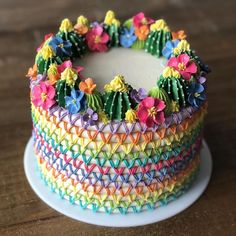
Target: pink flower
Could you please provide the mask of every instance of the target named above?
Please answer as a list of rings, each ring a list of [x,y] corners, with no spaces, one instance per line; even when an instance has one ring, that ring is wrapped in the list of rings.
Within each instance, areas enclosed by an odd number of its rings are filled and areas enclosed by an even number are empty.
[[[149,25],[154,22],[154,20],[148,17],[145,17],[144,13],[142,12],[139,13],[133,17],[133,23],[134,27],[137,27],[138,28],[144,25]]]
[[[55,102],[54,98],[55,96],[55,89],[53,86],[46,82],[41,82],[40,84],[33,87],[32,92],[32,101],[34,105],[38,107],[40,106],[45,110],[51,107]]]
[[[196,73],[197,72],[197,68],[196,64],[192,61],[190,61],[190,57],[186,54],[180,54],[177,58],[175,57],[171,57],[168,62],[167,65],[170,67],[172,67],[178,71],[182,76],[185,80],[189,80],[191,79],[191,75]]]
[[[165,120],[163,111],[166,105],[165,105],[164,101],[161,100],[156,98],[150,97],[146,97],[140,104],[138,108],[137,115],[139,119],[142,123],[146,124],[147,127],[151,127],[155,124],[159,124],[158,125],[162,124]]]
[[[61,64],[57,66],[57,70],[60,75],[66,68],[72,68],[72,66],[73,66],[71,61],[70,60],[66,60],[68,61],[65,61]],[[84,67],[78,66],[76,67],[75,68],[76,72],[81,76],[80,74],[82,70],[83,72]]]
[[[90,30],[88,32],[86,35],[86,39],[88,43],[88,46],[90,50],[95,51],[104,52],[108,50],[107,44],[109,40],[109,35],[105,32],[104,32],[102,27],[99,25],[97,25]]]

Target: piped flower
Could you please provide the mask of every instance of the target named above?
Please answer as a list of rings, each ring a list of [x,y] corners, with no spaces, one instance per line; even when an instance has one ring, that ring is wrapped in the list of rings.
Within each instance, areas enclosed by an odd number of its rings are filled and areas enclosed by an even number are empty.
[[[137,119],[137,115],[135,110],[131,109],[129,109],[125,114],[125,118],[126,122],[130,123],[134,123]]]
[[[85,93],[88,94],[92,94],[95,88],[96,88],[96,84],[94,84],[93,79],[89,78],[88,77],[85,81],[81,81],[79,85],[79,89]]]
[[[87,18],[82,15],[77,18],[77,23],[74,27],[75,31],[80,34],[83,35],[84,35],[88,32],[89,28],[89,23]]]
[[[67,57],[71,56],[72,52],[72,45],[69,41],[65,41],[61,38],[59,37],[52,37],[51,41],[49,43],[49,47],[50,45],[53,49],[56,55],[60,57],[60,58]]]
[[[174,50],[177,46],[179,44],[179,40],[175,40],[173,41],[167,41],[165,46],[162,51],[162,55],[166,58],[168,59],[172,56],[174,56]]]
[[[139,119],[142,123],[146,124],[147,127],[151,127],[155,124],[161,125],[165,120],[164,113],[163,111],[165,107],[165,103],[161,100],[156,98],[148,97],[146,97],[140,104],[138,108],[137,115]]]
[[[187,79],[187,81],[191,79],[192,74],[194,74],[197,72],[197,68],[196,64],[192,61],[190,61],[190,57],[186,54],[180,54],[177,58],[175,57],[171,57],[168,62],[167,64],[168,66],[173,68],[179,72],[186,81]]]
[[[138,38],[138,39],[142,41],[143,41],[144,39],[145,41],[148,36],[149,32],[149,27],[147,25],[143,25],[138,28],[135,28],[135,34]]]
[[[198,83],[203,84],[206,82],[206,78],[204,76],[201,76],[197,77],[197,79]]]
[[[99,111],[98,114],[100,122],[101,121],[105,124],[109,123],[109,120],[105,112],[103,111]]]
[[[205,101],[206,97],[204,90],[205,90],[203,85],[202,85],[198,83],[193,83],[189,86],[188,93],[188,100],[189,104],[198,108],[201,104]]]
[[[67,18],[63,19],[65,20],[62,20],[59,30],[62,32],[71,32],[73,30],[73,26],[71,21]]]
[[[71,91],[71,96],[65,96],[65,99],[66,107],[68,110],[70,114],[75,114],[81,110],[83,109],[84,105],[84,100],[83,102],[84,97],[84,93],[80,91],[75,91],[77,90],[73,89]]]
[[[119,26],[120,24],[119,20],[117,20],[114,12],[110,10],[108,11],[107,11],[104,21],[104,22],[106,25],[110,25],[115,24],[113,25]]]
[[[132,90],[130,95],[133,100],[137,103],[140,103],[143,99],[147,97],[148,95],[147,91],[143,88],[139,88],[138,90],[134,89]]]
[[[137,37],[134,33],[135,31],[134,27],[129,28],[131,29],[125,28],[123,28],[120,36],[120,43],[123,47],[128,48],[132,46],[137,39]]]
[[[143,25],[149,25],[153,23],[155,21],[152,18],[148,17],[147,18],[143,12],[141,12],[137,14],[133,17],[133,25],[138,28],[142,26]]]
[[[34,86],[41,84],[39,83],[46,81],[47,78],[45,74],[39,74],[37,75],[35,80],[31,80],[30,82],[30,86],[31,90]]]
[[[31,66],[28,70],[28,72],[26,76],[27,77],[31,79],[29,80],[36,80],[37,78],[37,66],[35,63],[32,68]]]
[[[176,32],[172,32],[172,40],[182,40],[186,38],[187,37],[184,30],[180,30]]]
[[[103,29],[100,25],[96,25],[96,26],[89,30],[87,34],[86,33],[86,38],[88,45],[88,46],[91,51],[95,51],[104,52],[108,50],[108,48],[107,44],[109,40],[109,36]]]
[[[125,85],[125,81],[124,76],[120,75],[116,75],[118,76],[115,76],[113,80],[108,84],[105,85],[104,88],[105,91],[108,92],[112,91],[117,92],[128,92],[128,88],[126,84]]]
[[[71,68],[69,67],[65,69],[61,74],[61,80],[65,80],[67,85],[72,86],[70,87],[74,87],[75,83],[78,78],[78,74]]]
[[[94,126],[98,120],[98,115],[95,111],[90,108],[88,108],[86,112],[82,117],[83,121],[90,126]]]
[[[55,88],[51,85],[45,82],[40,82],[40,84],[38,85],[33,87],[31,92],[32,96],[32,102],[35,106],[40,107],[41,107],[46,110],[47,109],[51,107],[55,102],[54,98],[55,96]]]
[[[53,85],[60,79],[60,75],[58,71],[58,65],[54,63],[52,64],[50,64],[49,68],[47,72],[47,73],[49,80],[50,84]]]

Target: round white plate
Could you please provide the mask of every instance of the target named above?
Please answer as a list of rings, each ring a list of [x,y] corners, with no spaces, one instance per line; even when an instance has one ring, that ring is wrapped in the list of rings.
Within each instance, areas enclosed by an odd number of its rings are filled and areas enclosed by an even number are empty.
[[[203,143],[203,147],[201,151],[201,156],[200,171],[196,179],[190,189],[184,194],[177,199],[164,206],[151,211],[146,211],[139,213],[129,213],[125,215],[115,214],[108,215],[108,214],[99,212],[95,213],[91,210],[83,210],[77,205],[72,205],[69,201],[61,199],[60,196],[55,193],[51,192],[50,188],[47,187],[41,179],[37,167],[36,158],[33,151],[33,141],[31,137],[26,147],[24,157],[24,167],[27,178],[32,188],[39,197],[47,204],[54,209],[63,214],[74,219],[84,222],[97,225],[115,227],[127,227],[144,225],[164,220],[173,216],[181,212],[194,203],[199,198],[206,188],[209,182],[212,170],[212,160],[210,151],[205,141]]]

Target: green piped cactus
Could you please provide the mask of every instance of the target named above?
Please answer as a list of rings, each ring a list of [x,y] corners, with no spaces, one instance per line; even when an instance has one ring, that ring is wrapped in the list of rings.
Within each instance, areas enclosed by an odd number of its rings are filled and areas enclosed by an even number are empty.
[[[70,95],[72,88],[68,85],[67,84],[65,80],[59,80],[58,82],[57,80],[56,86],[56,90],[57,92],[56,97],[56,101],[57,101],[59,106],[64,107],[65,107],[66,103],[65,105],[65,98],[66,96],[70,96]]]
[[[64,19],[61,24],[59,31],[56,35],[63,39],[64,40],[69,41],[72,45],[72,57],[75,58],[84,55],[84,54],[86,51],[86,44],[85,37],[82,35],[77,34],[74,30],[71,21],[68,19]]]
[[[131,110],[131,103],[129,95],[130,89],[129,91],[130,86],[126,84],[123,76],[118,75],[108,84],[104,86],[105,92],[103,96],[104,104],[104,111],[110,119],[114,119],[121,120],[125,118],[125,114],[130,108]]]
[[[101,94],[98,92],[96,91],[92,94],[86,94],[86,98],[88,107],[89,107],[95,111],[98,112],[98,111],[102,111],[103,109],[103,104]]]
[[[149,34],[145,44],[145,51],[149,53],[158,57],[162,56],[162,50],[165,46],[166,42],[172,39],[172,36],[170,31],[164,20],[161,19],[161,20],[156,21],[155,23],[151,25],[150,30],[151,31]]]
[[[116,19],[115,14],[114,12],[109,10],[106,14],[104,21],[104,29],[109,36],[110,38],[108,45],[110,47],[118,47],[119,45],[119,38],[120,24],[119,20]]]

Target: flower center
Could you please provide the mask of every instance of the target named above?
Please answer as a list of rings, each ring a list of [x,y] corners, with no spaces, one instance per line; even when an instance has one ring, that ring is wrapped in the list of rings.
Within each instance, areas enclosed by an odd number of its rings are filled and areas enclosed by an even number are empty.
[[[75,104],[76,104],[76,99],[73,99],[72,103]]]
[[[194,93],[194,97],[199,97],[201,95],[198,93]]]
[[[58,45],[59,48],[63,48],[64,47],[64,43],[63,45],[62,43]]]
[[[41,93],[41,97],[42,101],[45,101],[47,97],[47,94],[43,93]]]
[[[178,66],[179,70],[185,70],[186,69],[186,65],[183,63],[179,63]]]
[[[95,40],[96,45],[97,44],[101,42],[101,37],[100,36],[96,36],[94,42]]]
[[[176,47],[177,48],[173,48],[172,51],[174,55],[178,55],[180,52],[180,50]]]
[[[141,21],[142,24],[146,25],[147,23],[146,17],[145,19],[144,17]]]
[[[154,108],[156,107],[153,107],[149,109],[148,112],[149,116],[154,117],[157,113],[156,109]]]

